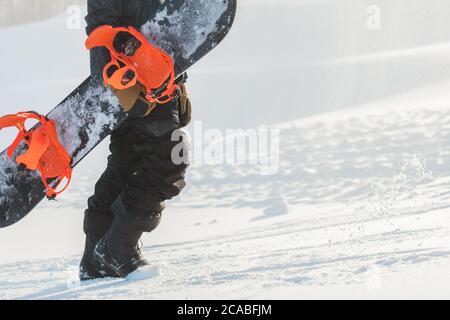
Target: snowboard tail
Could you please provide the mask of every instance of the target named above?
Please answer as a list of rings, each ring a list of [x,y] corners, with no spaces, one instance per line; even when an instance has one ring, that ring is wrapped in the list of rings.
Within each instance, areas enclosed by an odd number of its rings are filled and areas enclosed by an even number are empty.
[[[237,6],[237,0],[172,0],[164,3],[153,18],[143,24],[140,31],[153,45],[163,50],[172,57],[175,63],[175,73],[178,77],[212,50],[223,40],[230,30],[234,20]],[[76,166],[81,161],[104,139],[128,117],[122,109],[116,96],[107,88],[88,77],[85,81],[48,114],[48,118],[55,121],[59,139],[72,159],[72,167]],[[23,143],[16,150],[10,160],[5,151],[0,154],[0,228],[10,226],[27,216],[46,196],[46,189],[38,173],[19,167],[16,163],[16,157],[23,152],[26,147]],[[57,182],[49,181],[50,185]]]

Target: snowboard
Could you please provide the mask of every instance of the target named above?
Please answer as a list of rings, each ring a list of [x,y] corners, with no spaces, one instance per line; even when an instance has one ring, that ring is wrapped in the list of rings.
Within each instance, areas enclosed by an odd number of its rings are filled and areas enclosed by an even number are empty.
[[[236,14],[237,0],[166,0],[149,20],[141,26],[140,31],[149,41],[153,45],[165,51],[174,59],[176,76],[181,75],[212,50],[225,38],[232,26]],[[60,141],[72,158],[72,167],[76,166],[93,149],[127,118],[116,97],[110,89],[89,77],[46,116],[55,121]],[[25,143],[19,146],[11,159],[7,158],[6,151],[0,154],[0,229],[12,225],[28,215],[46,196],[46,189],[41,180],[39,173],[24,168],[16,164],[15,157],[24,151]]]

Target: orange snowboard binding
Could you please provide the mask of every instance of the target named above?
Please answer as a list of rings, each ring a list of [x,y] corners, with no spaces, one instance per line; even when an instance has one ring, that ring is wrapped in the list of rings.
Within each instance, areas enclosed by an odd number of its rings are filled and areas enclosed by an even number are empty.
[[[22,112],[15,115],[8,115],[0,118],[0,130],[9,127],[16,127],[19,131],[18,135],[7,151],[7,155],[10,159],[21,142],[25,142],[28,148],[24,153],[16,157],[17,164],[25,166],[27,169],[40,172],[43,183],[46,188],[48,198],[53,199],[59,194],[66,190],[70,182],[72,174],[71,163],[71,159],[64,147],[60,144],[54,122],[45,117],[34,112]],[[40,123],[33,130],[27,130],[25,126],[25,122],[30,119],[36,120]],[[56,183],[53,187],[49,185],[48,179],[57,179]],[[56,191],[64,179],[67,179],[66,185],[58,191]]]
[[[146,93],[146,99],[151,103],[155,102],[161,104],[166,103],[179,96],[179,89],[175,82],[174,60],[166,53],[160,49],[153,46],[148,41],[139,31],[132,27],[113,27],[108,25],[104,25],[96,29],[91,33],[86,42],[86,47],[90,50],[96,47],[106,47],[111,55],[111,61],[104,67],[103,74],[104,83],[118,90],[124,90],[133,87],[139,82],[145,87]]]

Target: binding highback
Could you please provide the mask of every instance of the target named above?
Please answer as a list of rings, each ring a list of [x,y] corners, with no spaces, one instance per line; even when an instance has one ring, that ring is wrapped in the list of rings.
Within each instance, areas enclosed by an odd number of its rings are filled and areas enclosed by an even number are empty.
[[[25,166],[27,169],[40,172],[43,184],[46,188],[47,197],[54,199],[59,194],[66,190],[71,180],[72,174],[71,163],[71,159],[67,152],[59,141],[55,125],[53,121],[45,117],[34,112],[21,112],[14,115],[8,115],[0,118],[0,130],[9,127],[16,127],[19,131],[17,136],[7,151],[7,155],[10,159],[23,141],[28,148],[23,153],[16,156],[16,164]],[[31,119],[38,121],[38,123],[32,130],[27,130],[25,126],[25,122]],[[58,188],[66,178],[66,183],[64,187],[57,191]],[[48,180],[54,180],[49,184]]]

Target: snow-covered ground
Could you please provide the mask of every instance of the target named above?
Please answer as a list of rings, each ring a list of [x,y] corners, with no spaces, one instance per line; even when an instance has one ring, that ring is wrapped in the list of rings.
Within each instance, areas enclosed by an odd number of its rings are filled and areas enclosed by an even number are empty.
[[[257,20],[266,17],[269,3],[247,1],[241,8],[239,20],[226,42],[191,72],[191,88],[196,108],[196,119],[204,121],[205,127],[251,127],[265,123],[280,130],[280,171],[274,176],[262,176],[258,166],[243,166],[194,164],[189,173],[189,186],[180,198],[169,203],[161,226],[154,232],[144,236],[144,253],[155,267],[153,277],[143,274],[124,280],[107,279],[83,284],[77,283],[77,268],[83,247],[82,213],[94,182],[104,168],[107,151],[106,143],[97,148],[75,171],[75,178],[69,190],[56,202],[44,202],[28,217],[12,227],[0,230],[0,299],[132,299],[289,298],[450,298],[450,165],[450,80],[448,76],[450,45],[421,43],[397,48],[385,47],[379,52],[348,52],[315,59],[286,54],[282,59],[264,64],[275,54],[272,45],[259,56],[250,55],[253,49],[245,46]],[[88,73],[87,55],[82,49],[82,30],[68,31],[61,27],[66,21],[62,17],[35,24],[0,30],[0,38],[8,38],[11,50],[0,53],[0,57],[13,62],[5,67],[22,72],[0,74],[1,92],[7,93],[3,100],[5,112],[15,112],[27,106],[43,111],[54,105]],[[314,4],[299,7],[295,1],[286,1],[270,10],[286,17],[284,24],[293,23],[296,10],[323,13],[328,2],[336,4],[347,1],[323,1],[323,6]],[[25,59],[23,37],[41,33],[52,29],[52,37],[29,40],[44,43],[33,59]],[[263,74],[270,84],[283,92],[300,93],[295,97],[282,97],[281,101],[260,97],[261,87],[267,92],[268,83],[257,82]],[[233,90],[238,105],[216,111],[216,105],[225,108],[225,98],[214,99],[219,89],[210,87],[213,83]],[[299,81],[276,86],[281,71]],[[322,75],[328,84],[322,85],[318,76],[311,78],[311,84],[304,84],[311,74]],[[64,39],[65,46],[52,51],[55,39]],[[317,91],[307,93],[304,102],[301,92],[314,84]],[[294,76],[287,64],[307,73]],[[335,87],[329,95],[336,98],[336,105],[327,95],[334,78]],[[8,133],[2,134],[0,141],[6,145]],[[301,47],[301,43],[289,43],[289,48]],[[18,84],[27,72],[26,83]],[[314,109],[320,102],[325,104],[322,109]],[[356,99],[355,86],[362,91]]]
[[[10,260],[0,265],[0,298],[81,298],[85,299],[148,298],[326,298],[406,297],[413,298],[449,297],[450,235],[450,182],[448,141],[450,137],[450,108],[418,98],[447,92],[448,82],[441,85],[370,105],[355,115],[354,110],[286,123],[281,126],[281,174],[268,179],[243,168],[223,166],[191,168],[190,190],[183,194],[183,199],[170,204],[161,227],[153,233],[144,237],[144,253],[160,270],[161,275],[141,280],[105,280],[79,285],[76,281],[76,273],[82,247],[81,213],[98,168],[86,168],[82,176],[78,176],[70,191],[56,204],[44,204],[24,221],[0,233],[2,260]],[[396,108],[400,104],[410,104],[414,107]],[[384,108],[373,113],[373,107]]]

